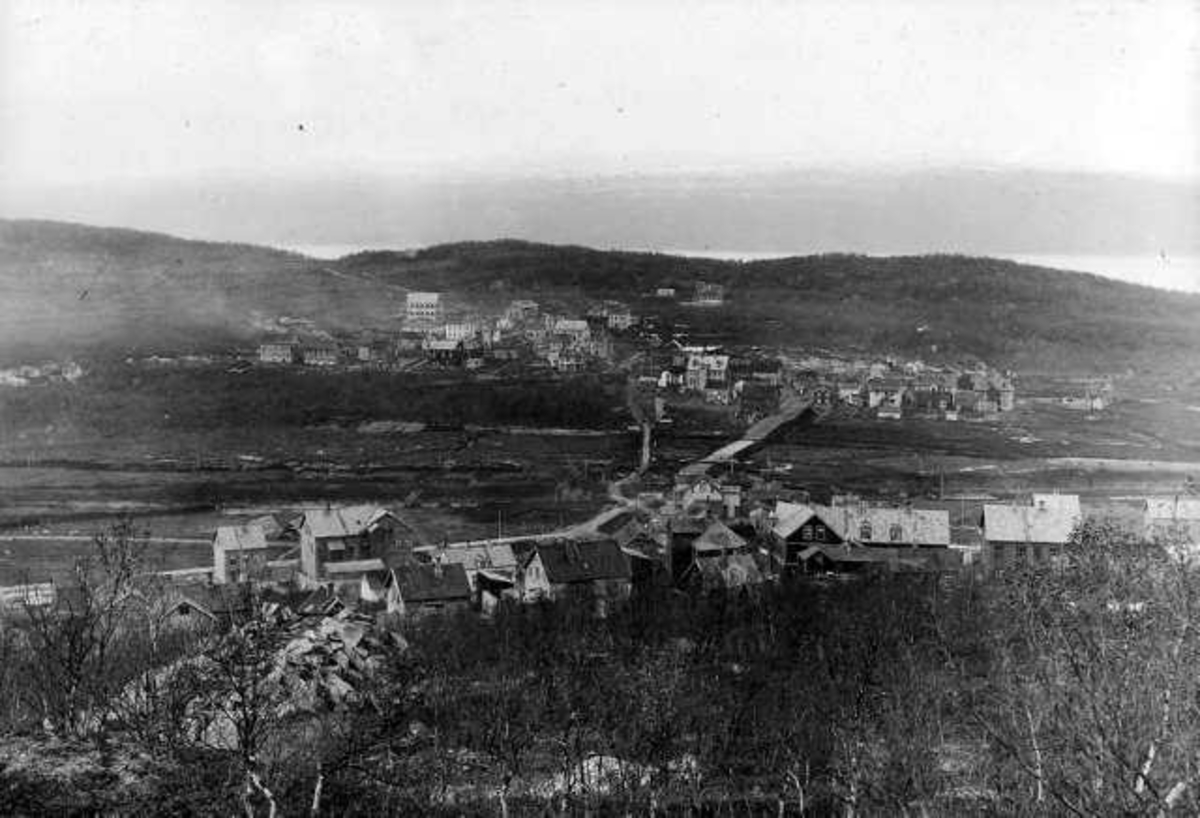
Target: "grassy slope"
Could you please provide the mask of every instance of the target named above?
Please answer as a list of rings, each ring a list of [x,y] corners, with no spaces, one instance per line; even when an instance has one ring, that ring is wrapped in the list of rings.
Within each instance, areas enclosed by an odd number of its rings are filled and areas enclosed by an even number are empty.
[[[442,245],[410,255],[382,252],[356,254],[329,264],[261,247],[193,242],[160,235],[55,223],[0,221],[0,283],[12,294],[0,307],[0,348],[10,360],[58,350],[137,349],[149,351],[212,348],[247,339],[255,334],[255,315],[311,317],[328,329],[386,325],[399,309],[405,287],[440,289],[472,301],[498,303],[518,295],[575,306],[592,297],[634,298],[661,285],[689,289],[698,278],[725,283],[733,294],[725,309],[700,311],[654,306],[693,331],[766,344],[804,344],[923,355],[928,358],[974,356],[1024,369],[1185,370],[1200,352],[1200,296],[1175,294],[1086,275],[1062,273],[999,260],[950,256],[878,258],[835,254],[743,263],[504,241]]]
[[[68,354],[193,351],[214,350],[255,335],[257,314],[312,316],[344,323],[357,316],[375,317],[396,310],[395,298],[381,298],[361,281],[349,281],[326,270],[322,264],[298,255],[254,246],[188,241],[158,234],[51,222],[0,221],[0,284],[6,296],[0,303],[0,350],[5,363]]]

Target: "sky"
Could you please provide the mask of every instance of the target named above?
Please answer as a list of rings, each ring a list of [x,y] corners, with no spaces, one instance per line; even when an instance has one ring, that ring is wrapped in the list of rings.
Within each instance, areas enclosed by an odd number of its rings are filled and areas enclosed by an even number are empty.
[[[147,0],[6,0],[0,4],[0,187],[15,190],[94,183],[229,178],[340,178],[355,174],[436,179],[475,174],[576,177],[792,167],[845,169],[1024,168],[1127,174],[1166,180],[1200,179],[1200,3],[1169,0],[1088,2],[963,0],[804,2],[663,2],[446,2]]]

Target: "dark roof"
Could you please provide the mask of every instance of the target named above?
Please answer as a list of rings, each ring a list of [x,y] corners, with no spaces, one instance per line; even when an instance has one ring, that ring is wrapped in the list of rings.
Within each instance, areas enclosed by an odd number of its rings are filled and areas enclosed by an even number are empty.
[[[945,548],[932,548],[916,550],[861,546],[835,545],[816,545],[808,547],[797,556],[804,563],[818,555],[835,564],[861,564],[868,563],[888,565],[897,570],[915,572],[957,571],[962,568],[962,555]]]
[[[742,399],[752,398],[763,399],[776,397],[779,394],[778,387],[763,383],[751,381],[744,384],[742,392]]]
[[[746,540],[733,531],[721,521],[713,521],[699,538],[693,541],[693,549],[701,555],[721,554],[730,551],[735,551],[742,548],[747,544]]]
[[[571,583],[610,579],[630,579],[631,568],[627,557],[613,540],[603,539],[586,541],[564,541],[538,544],[535,550],[540,557],[548,580],[553,583]]]
[[[634,513],[627,511],[622,511],[599,525],[596,529],[603,533],[608,534],[612,534],[619,530],[635,518]]]
[[[895,559],[895,554],[889,553],[892,549],[873,548],[862,546],[832,545],[813,545],[803,550],[798,556],[801,562],[805,562],[814,557],[819,555],[834,563],[887,563]]]
[[[622,544],[622,549],[627,552],[635,551],[651,559],[659,559],[665,550],[663,543],[647,532],[641,531]]]
[[[411,564],[399,567],[395,571],[401,597],[405,603],[412,603],[459,600],[469,600],[471,596],[471,588],[463,565],[458,563],[436,564]]]
[[[478,572],[476,576],[476,583],[480,589],[492,592],[500,592],[504,590],[512,588],[515,584],[514,580],[506,574],[502,574],[490,569],[483,569]]]

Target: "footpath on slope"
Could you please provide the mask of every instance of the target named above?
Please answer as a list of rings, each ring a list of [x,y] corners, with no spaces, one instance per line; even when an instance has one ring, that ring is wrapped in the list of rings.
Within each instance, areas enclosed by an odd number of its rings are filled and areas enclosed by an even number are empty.
[[[738,454],[760,444],[784,426],[800,417],[811,405],[810,401],[796,395],[787,395],[778,412],[759,421],[747,429],[739,440],[725,445],[708,455],[685,466],[679,473],[684,476],[699,476],[707,473],[714,466],[729,462]],[[521,541],[539,541],[591,535],[597,533],[600,527],[622,513],[636,507],[636,502],[625,496],[621,489],[645,471],[649,463],[643,458],[638,469],[608,484],[608,495],[614,504],[583,522],[545,533],[449,543],[448,547],[459,547],[509,543]]]

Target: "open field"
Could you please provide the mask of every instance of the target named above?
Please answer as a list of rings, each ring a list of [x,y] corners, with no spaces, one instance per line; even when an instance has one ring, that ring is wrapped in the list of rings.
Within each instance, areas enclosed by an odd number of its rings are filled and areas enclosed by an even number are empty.
[[[1093,418],[1053,407],[1026,405],[995,422],[977,423],[912,420],[882,421],[853,418],[839,412],[812,424],[795,424],[746,458],[746,468],[772,474],[786,485],[811,492],[817,500],[840,490],[893,499],[964,495],[1016,496],[1033,491],[1069,491],[1097,499],[1179,491],[1188,475],[1200,475],[1200,446],[1195,444],[1200,417],[1182,405],[1159,402],[1122,402]]]
[[[503,533],[535,533],[584,519],[606,504],[603,481],[632,469],[637,443],[629,432],[399,430],[404,427],[324,425],[299,429],[257,428],[85,441],[51,447],[36,459],[26,445],[23,460],[10,448],[0,468],[0,536],[86,537],[127,512],[156,537],[207,540],[215,526],[313,502],[376,502],[400,509],[429,539],[463,539]],[[835,491],[892,499],[972,498],[950,502],[964,519],[974,516],[983,497],[1007,498],[1034,491],[1075,491],[1096,509],[1114,505],[1112,499],[1178,491],[1188,474],[1200,474],[1200,447],[1195,441],[1200,414],[1170,402],[1126,401],[1092,419],[1052,407],[1027,404],[997,422],[882,421],[854,418],[839,412],[815,422],[804,418],[781,431],[774,440],[741,456],[735,468],[758,472],[822,501]],[[85,539],[0,540],[0,582],[16,581],[19,575],[60,574],[87,544]],[[663,430],[656,435],[653,474],[666,481],[683,465],[727,443],[724,434]],[[207,561],[207,545],[167,543],[153,546],[164,568],[186,567]]]
[[[317,502],[374,502],[401,509],[430,540],[545,531],[586,518],[606,504],[605,481],[632,469],[638,442],[619,425],[620,391],[605,381],[580,381],[595,391],[579,408],[604,420],[604,426],[572,430],[429,424],[438,402],[464,408],[486,388],[468,381],[436,388],[423,379],[274,375],[269,389],[239,392],[240,377],[209,371],[187,375],[111,372],[105,380],[22,399],[8,408],[51,406],[54,422],[41,426],[7,415],[0,444],[0,534],[85,537],[129,513],[156,537],[206,540],[216,526],[267,512]],[[822,501],[835,491],[880,498],[1011,497],[1034,490],[1078,492],[1088,501],[1178,491],[1188,474],[1200,474],[1200,412],[1183,400],[1123,400],[1094,416],[1027,401],[993,422],[879,421],[842,409],[816,421],[806,417],[781,430],[770,442],[740,454],[732,467],[756,471]],[[651,476],[668,483],[681,467],[735,439],[724,412],[711,412],[713,423],[681,423],[656,431]],[[6,540],[0,548],[0,581],[14,581],[17,573],[60,573],[87,540]],[[212,427],[187,403],[190,395],[207,390],[207,402],[224,405],[243,396],[263,413],[241,410],[242,423]],[[542,418],[569,419],[554,403],[564,386],[524,384],[511,398],[538,406]],[[207,560],[206,547],[167,542],[159,547],[164,567],[183,567]],[[165,417],[141,425],[128,422],[116,398],[127,385],[139,418],[165,407]],[[417,415],[407,413],[402,391],[385,400],[356,400],[378,390],[411,390],[422,401]],[[302,417],[292,405],[307,401],[315,383],[320,412]]]
[[[430,539],[464,539],[492,534],[542,531],[585,518],[606,503],[604,479],[631,467],[636,450],[633,435],[623,432],[592,434],[421,431],[390,434],[363,433],[353,429],[328,428],[262,435],[231,433],[182,435],[158,445],[139,439],[88,442],[53,450],[54,460],[7,460],[0,468],[0,535],[87,536],[129,513],[154,537],[207,539],[217,525],[233,523],[262,513],[319,502],[374,502],[398,508]],[[18,575],[59,575],[88,544],[86,540],[0,540],[0,583],[18,581]],[[164,567],[175,568],[206,563],[209,547],[175,543],[155,546]]]
[[[430,540],[473,538],[496,533],[540,532],[588,517],[605,504],[606,480],[631,468],[638,441],[625,427],[624,380],[592,376],[560,380],[517,379],[485,383],[460,374],[427,376],[363,371],[323,373],[274,368],[241,375],[218,365],[163,369],[134,363],[103,366],[75,382],[0,391],[0,534],[75,537],[86,539],[0,541],[0,582],[16,581],[15,574],[59,574],[88,544],[86,537],[127,513],[155,537],[207,540],[216,526],[303,504],[369,502],[400,508]],[[185,567],[208,561],[207,548],[169,542],[159,547],[163,567]]]

